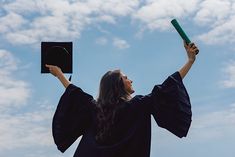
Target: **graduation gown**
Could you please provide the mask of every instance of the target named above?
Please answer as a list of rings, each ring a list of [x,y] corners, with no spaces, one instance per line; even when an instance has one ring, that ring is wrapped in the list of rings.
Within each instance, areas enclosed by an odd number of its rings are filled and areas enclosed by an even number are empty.
[[[107,141],[106,142],[110,144],[98,144],[95,139],[96,117],[96,113],[94,109],[95,101],[92,96],[86,93],[80,88],[72,84],[67,87],[64,93],[61,97],[53,118],[52,127],[52,131],[55,143],[60,151],[63,152],[74,143],[79,136],[82,136],[81,140],[73,157],[150,157],[151,133],[151,116],[152,114],[158,126],[166,129],[177,136],[181,138],[186,136],[190,127],[192,114],[190,100],[181,78],[179,72],[176,72],[170,76],[160,85],[155,85],[151,93],[147,95],[138,95],[132,98],[130,101],[121,103],[116,116],[116,120],[112,130],[114,136]]]

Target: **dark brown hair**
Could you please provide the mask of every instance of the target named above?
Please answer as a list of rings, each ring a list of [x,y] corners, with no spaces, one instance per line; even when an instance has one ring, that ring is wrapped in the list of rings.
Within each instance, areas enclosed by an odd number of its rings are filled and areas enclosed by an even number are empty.
[[[103,76],[100,82],[99,93],[97,100],[97,131],[96,138],[97,142],[102,143],[108,139],[111,135],[111,128],[114,123],[114,120],[117,109],[119,104],[123,101],[128,101],[130,98],[130,93],[126,92],[122,78],[122,75],[120,70],[116,70],[112,71],[109,71],[103,75]]]

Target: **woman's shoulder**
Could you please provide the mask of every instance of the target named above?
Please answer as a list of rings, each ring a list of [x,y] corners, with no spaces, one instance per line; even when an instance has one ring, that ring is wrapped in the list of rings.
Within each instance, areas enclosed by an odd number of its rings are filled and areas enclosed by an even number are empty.
[[[137,95],[135,96],[128,101],[125,101],[119,105],[120,110],[125,110],[126,112],[131,111],[129,112],[133,112],[139,108],[138,106],[142,106],[140,104],[143,102],[141,101],[144,96],[140,95]]]
[[[147,99],[148,95],[135,95],[129,102],[128,100],[127,106],[129,106],[129,107],[132,111],[136,111],[136,113],[147,113],[148,111],[148,107],[150,102],[146,100],[149,100]]]
[[[128,102],[132,104],[141,103],[145,96],[141,95],[136,95]]]

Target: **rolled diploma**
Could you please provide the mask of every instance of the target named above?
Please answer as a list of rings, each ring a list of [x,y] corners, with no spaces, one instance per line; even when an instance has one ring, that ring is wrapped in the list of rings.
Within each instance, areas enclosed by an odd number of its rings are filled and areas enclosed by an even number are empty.
[[[174,27],[177,31],[181,37],[186,43],[186,44],[190,44],[192,42],[190,40],[182,28],[179,24],[176,19],[173,19],[171,22]],[[198,50],[197,53],[199,52]]]

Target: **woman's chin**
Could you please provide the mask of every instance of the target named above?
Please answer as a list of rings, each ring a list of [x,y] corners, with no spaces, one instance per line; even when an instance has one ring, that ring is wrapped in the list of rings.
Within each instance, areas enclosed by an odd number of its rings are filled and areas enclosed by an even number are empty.
[[[132,90],[128,93],[132,94],[136,91]]]

